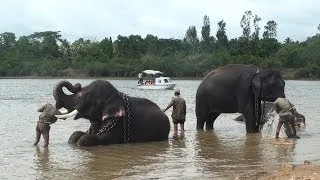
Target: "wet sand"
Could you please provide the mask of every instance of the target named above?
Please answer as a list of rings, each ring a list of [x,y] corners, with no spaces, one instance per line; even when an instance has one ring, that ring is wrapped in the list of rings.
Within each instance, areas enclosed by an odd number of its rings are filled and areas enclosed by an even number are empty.
[[[268,180],[310,180],[316,180],[320,179],[320,166],[318,165],[307,164],[297,165],[287,164],[283,164],[277,171],[261,172],[257,173],[257,174],[250,177],[249,178],[249,179]],[[245,178],[240,178],[238,177],[239,180]]]

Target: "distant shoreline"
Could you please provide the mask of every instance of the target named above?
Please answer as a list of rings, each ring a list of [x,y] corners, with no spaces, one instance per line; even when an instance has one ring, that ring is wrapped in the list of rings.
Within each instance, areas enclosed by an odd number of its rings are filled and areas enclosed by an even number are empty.
[[[84,77],[86,76],[76,77],[72,76],[68,77],[44,76],[3,76],[5,77],[0,77],[0,79],[97,79],[116,80],[138,80],[138,78],[136,77]],[[173,80],[201,80],[205,77],[169,77]],[[289,77],[284,76],[284,79],[287,80],[307,81],[320,81],[320,79],[310,78],[297,79]]]
[[[119,80],[138,80],[138,78],[136,77],[72,77],[74,76],[66,77],[62,77],[40,76],[8,76],[6,77],[0,77],[0,79],[102,79]],[[169,77],[173,80],[201,80],[204,78],[202,77]]]

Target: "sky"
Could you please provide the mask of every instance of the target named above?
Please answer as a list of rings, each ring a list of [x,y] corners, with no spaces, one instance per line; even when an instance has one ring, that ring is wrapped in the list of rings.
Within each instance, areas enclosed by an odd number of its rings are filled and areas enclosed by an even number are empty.
[[[317,28],[320,23],[320,0],[0,0],[0,33],[5,32],[14,32],[17,37],[30,34],[41,31],[61,31],[62,36],[70,41],[73,41],[81,37],[88,39],[99,41],[105,37],[111,37],[115,40],[118,35],[127,36],[133,34],[140,35],[144,38],[148,33],[159,37],[157,38],[175,38],[182,39],[189,26],[196,26],[199,38],[201,35],[201,28],[203,24],[203,18],[206,14],[210,19],[211,35],[215,35],[217,30],[217,23],[223,19],[226,23],[227,35],[229,39],[241,36],[242,32],[240,25],[241,18],[245,11],[250,10],[261,18],[259,25],[263,32],[266,21],[273,20],[278,23],[278,39],[281,41],[288,37],[294,40],[303,41],[319,32]]]

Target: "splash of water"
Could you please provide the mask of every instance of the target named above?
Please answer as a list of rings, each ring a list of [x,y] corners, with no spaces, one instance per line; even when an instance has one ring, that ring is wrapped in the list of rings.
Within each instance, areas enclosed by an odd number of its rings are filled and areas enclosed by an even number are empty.
[[[262,136],[265,138],[275,138],[275,135],[279,119],[279,115],[275,111],[271,111],[266,114],[266,122],[263,127],[261,131]],[[279,137],[286,137],[285,134],[284,128],[281,128],[279,135]]]

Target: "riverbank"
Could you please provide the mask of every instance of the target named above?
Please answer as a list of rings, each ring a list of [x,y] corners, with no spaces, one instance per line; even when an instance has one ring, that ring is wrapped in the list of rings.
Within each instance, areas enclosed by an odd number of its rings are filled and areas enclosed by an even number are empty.
[[[237,177],[234,179],[239,180],[249,179],[260,180],[316,180],[320,179],[320,165],[313,165],[309,162],[305,160],[305,163],[301,165],[283,164],[278,170],[274,171],[262,171],[252,175],[249,175],[245,177]]]
[[[7,76],[1,77],[0,75],[0,79],[97,79],[118,80],[136,80],[139,78],[135,77],[89,77],[87,73],[83,71],[79,71],[69,68],[65,70],[63,70],[63,73],[58,73],[62,76],[36,76],[38,75],[30,76]],[[283,72],[283,78],[286,80],[301,80],[316,81],[320,80],[320,79],[314,78],[296,78],[296,73],[298,72],[294,69],[282,69],[281,72]],[[201,80],[205,77],[171,77],[172,80]]]

